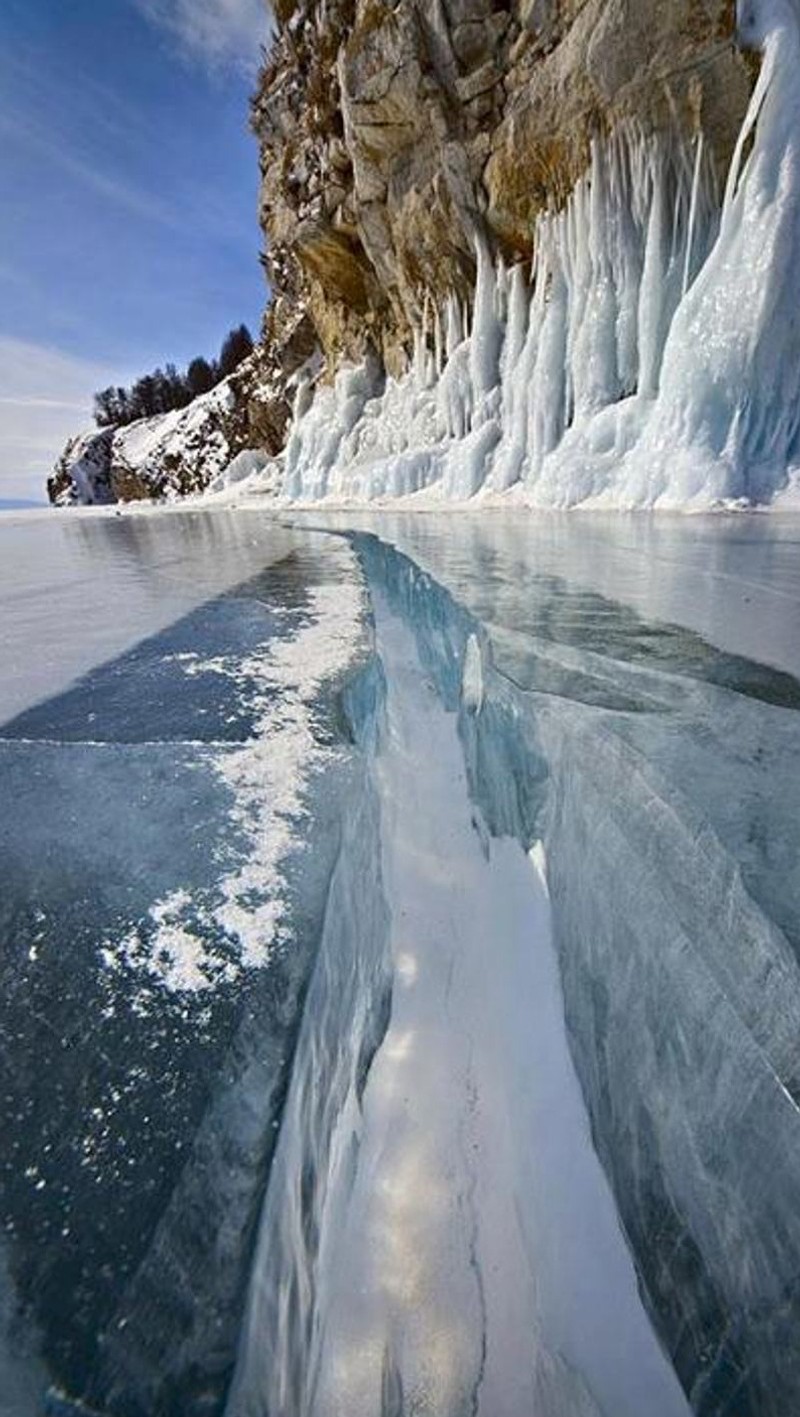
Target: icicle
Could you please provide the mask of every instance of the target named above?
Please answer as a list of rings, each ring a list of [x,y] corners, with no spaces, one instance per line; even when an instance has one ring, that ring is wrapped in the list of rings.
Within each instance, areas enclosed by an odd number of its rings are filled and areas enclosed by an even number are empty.
[[[413,330],[413,351],[411,365],[411,372],[414,380],[419,388],[424,388],[424,333],[421,327],[415,326]]]
[[[558,249],[558,228],[544,232],[543,253],[538,272],[531,327],[540,326],[531,386],[532,397],[529,410],[528,429],[529,462],[528,481],[536,478],[544,459],[560,442],[568,422],[567,339],[569,291]]]
[[[685,295],[690,283],[696,228],[702,165],[704,154],[704,136],[701,130],[696,137],[696,150],[691,195],[682,289],[682,295]]]
[[[527,285],[522,265],[515,265],[510,274],[507,307],[507,327],[502,359],[504,380],[508,380],[515,369],[524,344],[528,317],[528,300]]]
[[[429,349],[432,319],[430,294],[426,293],[423,300],[421,325],[413,330],[413,346],[412,367],[413,377],[417,390],[421,392],[433,386],[436,381],[437,374],[434,357]]]
[[[444,346],[443,331],[441,313],[438,307],[434,307],[434,359],[435,379],[438,380],[441,376],[444,366]]]
[[[477,401],[486,396],[498,383],[500,350],[502,341],[502,331],[495,312],[496,288],[496,277],[495,268],[485,242],[481,237],[476,242],[477,272],[470,354],[470,371]]]
[[[653,397],[657,392],[662,346],[662,326],[664,287],[667,266],[665,248],[666,244],[664,175],[660,152],[653,146],[651,150],[651,174],[652,192],[639,301],[638,340],[640,361],[639,378],[639,393],[645,397]]]
[[[518,265],[512,269],[509,282],[508,322],[501,363],[502,375],[501,424],[504,436],[502,445],[495,456],[490,482],[494,490],[502,492],[518,480],[526,450],[526,415],[529,379],[533,369],[533,359],[529,347],[529,339],[536,336],[528,336],[529,299],[526,279],[522,266]]]
[[[501,327],[505,326],[508,315],[508,303],[510,274],[501,254],[497,259],[495,271],[495,316]]]
[[[773,64],[763,63],[749,105],[745,121],[739,134],[728,174],[722,208],[722,221],[725,222],[733,205],[744,163],[744,151],[756,125],[772,78]]]
[[[612,223],[611,244],[611,266],[617,304],[616,335],[619,390],[621,395],[632,393],[637,388],[639,364],[638,337],[638,305],[643,259],[641,233],[637,217],[640,201],[635,186],[634,156],[639,146],[628,132],[621,132],[615,139],[612,150],[609,177],[609,219]]]
[[[455,351],[464,339],[464,328],[460,303],[458,298],[454,293],[447,297],[446,308],[446,333],[445,348],[447,360],[451,358]]]
[[[719,235],[702,269],[684,297],[672,323],[664,354],[659,401],[638,448],[629,456],[623,474],[632,499],[681,502],[768,495],[782,487],[788,464],[800,453],[800,339],[795,312],[800,293],[796,268],[800,243],[800,165],[797,136],[800,126],[800,26],[794,8],[783,0],[762,0],[748,8],[752,31],[764,33],[764,61],[731,167]],[[745,143],[755,133],[753,148],[744,164]]]
[[[620,391],[616,344],[617,305],[609,255],[609,212],[607,164],[605,154],[596,140],[592,147],[592,163],[589,183],[584,185],[581,204],[583,220],[573,230],[577,254],[577,298],[572,313],[571,359],[573,388],[576,415],[586,416],[616,399]]]

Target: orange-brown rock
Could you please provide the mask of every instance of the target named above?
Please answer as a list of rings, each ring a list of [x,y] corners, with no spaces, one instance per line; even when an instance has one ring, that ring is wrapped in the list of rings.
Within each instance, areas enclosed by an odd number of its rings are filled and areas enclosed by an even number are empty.
[[[294,0],[277,8],[278,34],[254,99],[253,120],[262,158],[261,219],[267,244],[279,243],[315,329],[330,370],[374,345],[391,371],[401,367],[427,295],[470,290],[476,232],[510,257],[530,255],[535,217],[546,207],[562,204],[587,164],[591,140],[627,122],[686,141],[701,126],[722,179],[749,96],[752,76],[733,42],[734,0],[343,0]]]

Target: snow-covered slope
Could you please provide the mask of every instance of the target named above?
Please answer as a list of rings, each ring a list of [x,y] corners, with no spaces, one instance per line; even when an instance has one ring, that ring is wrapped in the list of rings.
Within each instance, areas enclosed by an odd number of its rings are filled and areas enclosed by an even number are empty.
[[[246,437],[241,407],[228,378],[186,407],[114,429],[92,430],[76,437],[67,445],[48,484],[51,500],[64,504],[91,504],[181,495],[202,490],[242,450]]]

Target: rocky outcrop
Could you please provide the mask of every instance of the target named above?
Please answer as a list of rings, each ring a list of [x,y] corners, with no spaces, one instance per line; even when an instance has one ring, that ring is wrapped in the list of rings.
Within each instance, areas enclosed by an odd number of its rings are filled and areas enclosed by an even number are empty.
[[[342,358],[360,358],[371,344],[392,373],[406,363],[412,325],[419,322],[427,295],[439,300],[452,290],[471,295],[476,235],[512,259],[530,258],[535,218],[544,208],[561,205],[588,164],[592,140],[626,123],[685,141],[701,127],[722,175],[732,150],[750,90],[748,67],[733,45],[733,0],[412,0],[282,0],[277,7],[278,37],[260,79],[252,113],[262,164],[261,219],[267,243],[300,292],[331,371]]]
[[[47,483],[50,500],[58,504],[97,504],[179,496],[202,490],[249,442],[246,392],[254,377],[254,370],[248,366],[184,408],[117,428],[106,428],[79,435],[68,443]]]
[[[54,499],[111,498],[174,495],[206,486],[224,462],[248,446],[277,454],[285,440],[296,390],[306,373],[329,381],[341,364],[374,354],[390,374],[404,370],[426,305],[454,292],[469,302],[474,287],[476,239],[511,261],[531,259],[537,215],[562,206],[589,164],[592,144],[626,126],[686,149],[700,130],[721,182],[752,89],[752,72],[734,43],[735,0],[342,0],[275,0],[276,38],[259,80],[251,114],[261,162],[260,218],[267,248],[264,262],[271,293],[258,348],[221,394],[204,395],[189,411],[149,421],[149,432],[126,430],[70,445],[49,483]]]
[[[46,484],[50,501],[59,505],[90,504],[169,499],[203,491],[244,451],[256,448],[271,456],[283,448],[294,403],[295,387],[302,371],[317,369],[318,337],[301,294],[284,273],[282,286],[267,310],[262,340],[234,374],[184,408],[120,427],[89,431],[69,440]]]

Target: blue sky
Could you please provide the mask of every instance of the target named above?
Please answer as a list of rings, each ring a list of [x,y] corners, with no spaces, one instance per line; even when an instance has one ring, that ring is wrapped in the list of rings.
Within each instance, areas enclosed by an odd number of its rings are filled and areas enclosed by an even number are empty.
[[[125,381],[162,362],[186,363],[196,353],[214,354],[228,328],[243,320],[257,331],[265,290],[258,254],[256,146],[247,129],[247,103],[268,25],[264,0],[2,0],[0,7],[0,497],[41,496],[42,481],[67,434],[90,422],[90,394],[105,383]]]

